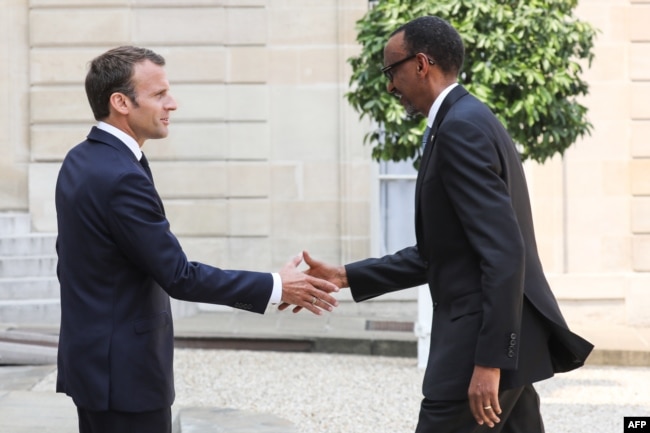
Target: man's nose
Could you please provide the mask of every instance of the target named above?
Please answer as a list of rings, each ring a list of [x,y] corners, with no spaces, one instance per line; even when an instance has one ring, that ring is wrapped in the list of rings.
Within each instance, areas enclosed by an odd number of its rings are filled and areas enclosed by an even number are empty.
[[[171,111],[176,110],[177,108],[177,103],[174,97],[170,95],[169,96],[169,100],[167,104],[167,109]]]
[[[390,82],[389,80],[386,86],[386,89],[388,93],[392,94],[394,93],[396,89],[391,80]]]

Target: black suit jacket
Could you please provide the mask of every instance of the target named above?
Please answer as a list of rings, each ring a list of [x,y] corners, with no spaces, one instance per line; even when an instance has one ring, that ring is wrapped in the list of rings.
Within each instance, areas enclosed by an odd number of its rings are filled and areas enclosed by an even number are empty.
[[[460,86],[456,86],[446,97],[437,115],[425,148],[416,184],[416,245],[384,257],[369,259],[345,265],[354,300],[361,301],[392,291],[425,283],[429,285],[434,308],[429,359],[423,385],[424,396],[433,400],[466,399],[474,364],[501,368],[501,389],[510,388],[550,377],[554,372],[570,370],[582,365],[593,345],[569,331],[543,273],[537,250],[527,187],[519,154],[503,126],[489,109]]]
[[[169,295],[182,300],[221,304],[260,313],[264,312],[272,291],[273,280],[269,273],[224,270],[188,260],[165,217],[161,201],[152,182],[131,151],[115,136],[94,127],[85,141],[73,148],[64,159],[56,185],[58,275],[60,283],[62,313],[58,357],[57,391],[69,394],[77,406],[96,411],[115,410],[137,412],[170,407],[174,398],[173,373],[173,330]]]

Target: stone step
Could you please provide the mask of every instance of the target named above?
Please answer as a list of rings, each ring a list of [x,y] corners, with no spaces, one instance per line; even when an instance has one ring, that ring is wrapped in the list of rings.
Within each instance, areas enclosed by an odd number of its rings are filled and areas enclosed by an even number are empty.
[[[0,236],[0,256],[19,256],[42,255],[51,255],[55,253],[56,234],[50,233],[31,233],[29,234]]]
[[[9,212],[0,212],[0,236],[23,234],[29,233],[31,229],[31,219],[29,213]]]
[[[56,276],[57,255],[42,255],[40,256],[4,256],[0,257],[0,278],[35,277],[39,277]]]
[[[0,323],[23,324],[37,323],[40,324],[56,324],[60,323],[60,303],[59,299],[31,299],[27,300],[0,300]]]
[[[58,340],[58,336],[37,333],[8,330],[10,331],[0,331],[0,364],[7,365],[50,365],[56,363]]]
[[[0,300],[40,299],[57,299],[60,295],[58,278],[46,276],[44,277],[31,277],[9,278],[0,278]]]

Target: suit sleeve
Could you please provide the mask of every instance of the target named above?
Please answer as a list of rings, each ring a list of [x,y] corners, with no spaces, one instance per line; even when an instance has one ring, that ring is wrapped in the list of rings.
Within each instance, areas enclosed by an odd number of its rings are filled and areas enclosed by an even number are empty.
[[[139,173],[127,172],[115,183],[110,195],[108,226],[112,236],[119,248],[137,268],[152,276],[155,281],[172,297],[188,301],[212,303],[231,306],[261,313],[266,309],[273,288],[273,278],[270,273],[224,270],[197,262],[189,262],[177,239],[171,231],[169,223],[162,211],[156,190],[147,178]]]
[[[420,285],[426,283],[427,264],[421,257],[417,247],[411,246],[392,254],[379,258],[371,258],[345,265],[347,278],[353,298],[357,303],[387,293]]]
[[[480,259],[483,321],[478,337],[474,364],[509,369],[517,368],[518,344],[521,322],[525,257],[524,244],[509,194],[494,127],[490,122],[497,120],[476,116],[476,123],[448,116],[443,127],[438,131],[437,146],[439,170],[444,187],[470,244]],[[510,343],[510,350],[502,351],[494,348],[508,347]]]

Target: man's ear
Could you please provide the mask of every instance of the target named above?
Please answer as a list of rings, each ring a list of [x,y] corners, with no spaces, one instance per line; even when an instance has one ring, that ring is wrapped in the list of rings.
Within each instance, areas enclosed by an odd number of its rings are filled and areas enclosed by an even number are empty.
[[[131,101],[122,93],[116,92],[111,95],[109,101],[110,105],[113,109],[121,114],[127,115],[129,111]]]

